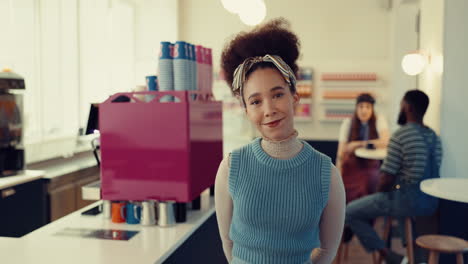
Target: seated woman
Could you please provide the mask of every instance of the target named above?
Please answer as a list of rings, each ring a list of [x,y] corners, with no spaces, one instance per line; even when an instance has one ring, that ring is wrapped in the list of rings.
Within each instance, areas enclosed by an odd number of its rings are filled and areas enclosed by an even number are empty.
[[[376,191],[378,180],[380,161],[360,158],[355,156],[354,151],[358,148],[365,147],[372,143],[375,148],[383,148],[387,146],[389,139],[389,134],[388,125],[385,119],[382,115],[376,115],[374,108],[375,100],[369,93],[364,93],[357,96],[356,109],[353,117],[343,121],[340,131],[338,151],[337,152],[337,168],[341,171],[346,193],[346,201],[347,203],[353,200],[372,193]]]

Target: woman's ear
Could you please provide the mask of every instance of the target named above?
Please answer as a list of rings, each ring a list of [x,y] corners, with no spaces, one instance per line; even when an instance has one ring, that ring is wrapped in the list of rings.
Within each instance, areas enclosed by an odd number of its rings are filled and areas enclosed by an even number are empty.
[[[293,104],[295,107],[298,106],[299,102],[300,102],[300,98],[297,92],[296,92],[292,95],[293,97]]]

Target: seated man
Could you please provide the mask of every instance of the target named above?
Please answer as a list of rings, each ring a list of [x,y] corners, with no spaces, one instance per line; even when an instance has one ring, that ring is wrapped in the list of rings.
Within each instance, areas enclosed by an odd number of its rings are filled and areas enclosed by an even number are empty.
[[[380,170],[380,180],[377,193],[369,195],[349,203],[346,209],[346,223],[357,236],[364,247],[369,252],[378,251],[383,258],[389,263],[399,263],[402,257],[387,249],[383,240],[381,240],[371,225],[370,220],[380,216],[402,217],[424,215],[430,215],[434,213],[438,205],[437,199],[423,193],[419,187],[421,181],[430,178],[439,177],[439,171],[442,153],[440,139],[431,128],[424,126],[423,118],[429,104],[429,98],[425,93],[419,90],[412,90],[407,92],[401,102],[401,109],[398,119],[398,124],[402,126],[392,135],[388,147],[388,153]]]

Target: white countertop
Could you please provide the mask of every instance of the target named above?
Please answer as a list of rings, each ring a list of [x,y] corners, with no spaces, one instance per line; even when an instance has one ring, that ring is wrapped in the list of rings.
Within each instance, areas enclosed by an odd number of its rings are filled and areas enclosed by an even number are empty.
[[[421,182],[420,187],[422,191],[428,194],[436,197],[454,201],[468,203],[468,178],[439,178],[437,179],[431,179],[425,180]]]
[[[387,149],[385,148],[371,149],[363,148],[359,148],[355,150],[355,155],[358,157],[368,159],[381,160],[385,159],[385,158],[387,154]]]
[[[84,200],[95,200],[93,201],[101,200],[100,185],[101,185],[100,180],[93,182],[81,187],[82,195],[81,199],[82,198]]]
[[[40,170],[26,170],[21,173],[21,174],[13,176],[5,177],[1,177],[0,180],[0,189],[3,189],[29,182],[42,178],[45,172]]]
[[[52,165],[46,166],[45,170],[46,172],[43,178],[46,179],[50,179],[61,176],[78,171],[84,169],[91,168],[89,167],[97,166],[97,162],[95,158],[92,153],[85,153],[88,155],[83,155],[76,157],[71,158],[67,160],[62,160],[57,163]]]
[[[50,179],[61,176],[81,170],[89,168],[97,165],[97,162],[92,153],[84,153],[72,158],[55,161],[48,165],[39,166],[32,166],[33,170],[28,169],[22,172],[21,174],[13,176],[3,177],[0,178],[0,189],[2,189],[25,183],[36,180],[42,178],[46,179]]]
[[[201,195],[201,210],[196,211],[188,210],[186,223],[180,223],[173,227],[163,228],[156,226],[149,226],[121,224],[116,224],[102,218],[102,214],[95,216],[82,216],[81,212],[98,205],[101,201],[95,203],[43,227],[21,238],[10,238],[0,237],[0,258],[2,263],[43,263],[47,264],[62,263],[72,264],[76,263],[99,264],[161,263],[167,258],[201,225],[214,213],[214,198],[209,196],[209,189]],[[59,236],[53,235],[65,228],[119,229],[141,231],[128,241],[119,241],[100,239]]]

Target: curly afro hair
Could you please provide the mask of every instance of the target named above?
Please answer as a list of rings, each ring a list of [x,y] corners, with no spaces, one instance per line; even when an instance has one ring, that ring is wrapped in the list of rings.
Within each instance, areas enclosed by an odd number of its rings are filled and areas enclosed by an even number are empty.
[[[241,32],[225,45],[221,57],[221,67],[228,84],[232,89],[233,76],[235,69],[249,57],[262,56],[267,54],[280,56],[290,67],[297,77],[298,68],[296,61],[299,56],[300,43],[298,37],[291,31],[289,22],[283,18],[278,18],[272,20],[265,24],[256,27],[252,30],[248,32]],[[258,63],[248,72],[246,77],[256,69],[269,67],[276,68],[272,63]],[[291,87],[291,92],[295,93],[295,87]],[[240,96],[235,93],[234,95]]]

